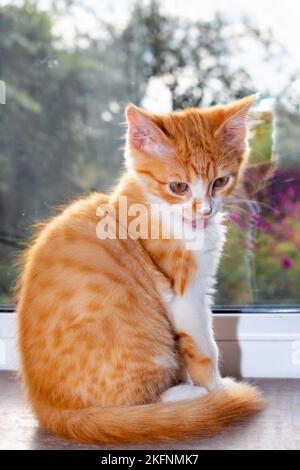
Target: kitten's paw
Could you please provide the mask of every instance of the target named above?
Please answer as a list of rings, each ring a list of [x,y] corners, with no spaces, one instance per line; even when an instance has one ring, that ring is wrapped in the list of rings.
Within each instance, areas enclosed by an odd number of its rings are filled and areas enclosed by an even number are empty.
[[[224,377],[226,378],[221,378],[219,379],[214,383],[208,386],[208,390],[210,391],[226,387],[230,387],[236,385],[237,383],[234,379],[229,377]]]
[[[229,377],[225,377],[221,379],[221,387],[226,387],[236,385],[237,383],[233,378]]]
[[[162,402],[174,402],[182,400],[191,400],[204,395],[207,394],[207,390],[205,388],[187,384],[181,384],[175,386],[168,389],[161,395],[160,400]]]

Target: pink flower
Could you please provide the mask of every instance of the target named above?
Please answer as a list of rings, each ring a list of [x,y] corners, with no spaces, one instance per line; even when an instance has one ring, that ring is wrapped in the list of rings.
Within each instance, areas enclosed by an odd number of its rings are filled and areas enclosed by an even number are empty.
[[[288,257],[287,256],[283,258],[282,257],[281,263],[283,268],[284,267],[285,269],[289,269],[291,268],[293,264],[292,260]]]

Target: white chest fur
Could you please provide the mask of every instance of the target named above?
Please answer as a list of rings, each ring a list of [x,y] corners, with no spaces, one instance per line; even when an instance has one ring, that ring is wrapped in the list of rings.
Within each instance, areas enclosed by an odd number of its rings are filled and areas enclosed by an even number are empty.
[[[223,215],[220,213],[215,215],[215,217],[210,220],[208,225],[204,232],[203,244],[201,248],[193,253],[196,259],[198,266],[198,271],[197,276],[191,288],[197,299],[211,293],[216,281],[216,274],[219,262],[222,252],[225,239],[226,228],[223,222]]]
[[[175,295],[169,304],[168,309],[174,328],[177,333],[185,333],[192,337],[202,354],[211,358],[215,365],[216,381],[220,380],[217,368],[217,361],[218,351],[213,336],[210,306],[211,304],[211,296],[216,278],[216,273],[225,238],[226,229],[223,223],[223,218],[222,214],[217,214],[214,218],[210,220],[204,234],[204,241],[203,245],[198,251],[194,251],[194,255],[197,259],[198,269],[197,275],[193,283],[187,287],[183,296]]]

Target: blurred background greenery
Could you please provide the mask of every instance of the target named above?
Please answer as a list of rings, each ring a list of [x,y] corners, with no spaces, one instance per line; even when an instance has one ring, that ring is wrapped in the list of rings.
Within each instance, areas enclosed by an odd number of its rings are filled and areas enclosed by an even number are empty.
[[[156,111],[221,103],[256,92],[257,88],[245,66],[237,66],[236,55],[239,43],[251,44],[260,49],[264,61],[280,61],[286,52],[269,29],[262,29],[246,18],[242,18],[237,29],[221,14],[216,12],[210,21],[183,17],[163,7],[163,1],[140,1],[129,3],[127,19],[120,23],[84,1],[36,1],[3,2],[0,12],[0,79],[6,83],[6,104],[0,107],[0,302],[12,302],[12,288],[16,272],[13,259],[31,234],[33,223],[48,216],[53,207],[77,195],[94,190],[105,191],[115,183],[122,166],[123,109],[126,103],[130,101]],[[299,102],[291,92],[298,77],[291,72],[278,96],[277,104],[267,111],[259,108],[253,115],[251,130],[251,163],[256,164],[249,172],[244,186],[227,207],[230,215],[228,240],[220,272],[217,302],[221,304],[294,304],[300,301],[300,175]],[[91,17],[94,25],[91,31],[79,29],[81,15]],[[71,36],[61,34],[60,24],[73,26]],[[267,85],[260,89],[262,102],[272,94]],[[276,169],[264,165],[272,160],[276,161]]]

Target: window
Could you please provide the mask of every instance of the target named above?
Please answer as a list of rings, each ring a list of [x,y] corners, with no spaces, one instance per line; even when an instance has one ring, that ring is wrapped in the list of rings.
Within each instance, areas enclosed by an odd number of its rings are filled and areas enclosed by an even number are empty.
[[[261,2],[257,0],[236,9],[236,1],[220,2],[206,2],[206,9],[198,8],[196,0],[189,0],[191,8],[186,8],[186,2],[156,1],[137,2],[125,0],[115,2],[90,0],[69,2],[32,1],[0,2],[0,80],[5,84],[6,104],[0,104],[0,303],[12,303],[12,288],[17,272],[13,260],[32,232],[32,224],[50,214],[52,208],[78,194],[94,190],[105,191],[113,184],[120,170],[122,160],[123,108],[129,100],[154,111],[168,111],[175,108],[222,103],[257,91],[261,93],[258,108],[253,112],[250,132],[251,162],[245,184],[227,205],[230,220],[228,241],[220,270],[217,303],[221,305],[297,305],[300,301],[300,116],[300,84],[295,67],[296,42],[293,35],[299,35],[293,7],[277,12],[271,1]],[[282,26],[285,14],[286,29]]]

